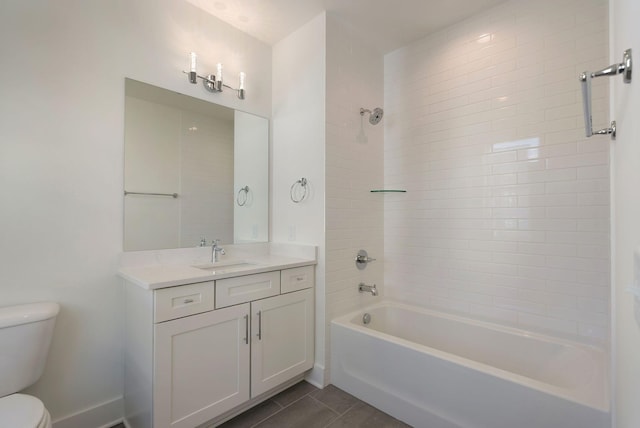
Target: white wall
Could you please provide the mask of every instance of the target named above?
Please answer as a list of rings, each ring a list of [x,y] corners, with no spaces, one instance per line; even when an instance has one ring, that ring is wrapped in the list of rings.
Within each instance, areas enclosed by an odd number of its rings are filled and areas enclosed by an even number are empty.
[[[358,114],[360,107],[373,109],[383,104],[383,56],[368,45],[364,39],[333,13],[327,12],[320,15],[274,46],[273,173],[273,206],[272,224],[274,241],[294,241],[319,245],[316,273],[316,366],[310,380],[318,384],[326,384],[329,378],[330,322],[332,318],[372,301],[373,297],[358,293],[358,282],[375,283],[383,290],[383,196],[369,193],[371,189],[381,188],[383,183],[383,124],[374,127]],[[297,205],[290,200],[290,185],[302,176],[310,181],[310,197]],[[358,271],[353,260],[360,248],[369,249],[371,257],[380,258],[363,271]]]
[[[621,77],[610,77],[612,88],[611,118],[617,120],[618,138],[610,144],[612,156],[613,248],[613,319],[614,407],[614,426],[620,428],[640,426],[640,408],[637,403],[640,392],[640,321],[639,317],[640,303],[625,289],[637,280],[634,276],[633,252],[640,244],[640,204],[638,200],[638,191],[640,184],[640,81],[634,70],[632,84],[624,84]],[[610,5],[611,23],[611,50],[607,64],[621,62],[623,50],[633,48],[634,68],[640,60],[640,29],[636,20],[640,14],[640,4],[635,0],[612,0]]]
[[[385,288],[391,297],[524,326],[607,340],[609,324],[609,209],[608,144],[604,138],[584,139],[578,72],[607,64],[607,2],[603,0],[559,0],[525,1],[511,0],[385,56],[385,186],[408,189],[408,193],[385,200]],[[607,125],[607,83],[594,81],[594,125]]]
[[[318,246],[318,262],[316,269],[316,366],[312,375],[315,383],[324,383],[325,264],[325,91],[326,69],[326,14],[322,13],[312,20],[273,46],[272,178],[272,206],[271,210],[272,240],[276,242],[297,242]],[[290,199],[290,185],[303,177],[309,181],[308,198],[297,204]]]
[[[376,284],[380,295],[384,294],[383,273],[384,259],[383,207],[385,198],[389,195],[371,194],[369,190],[383,188],[384,147],[383,142],[385,119],[374,127],[368,122],[368,115],[360,116],[359,111],[361,107],[371,109],[383,106],[383,55],[367,44],[360,33],[355,31],[333,13],[327,12],[327,65],[326,118],[326,279],[327,308],[326,325],[326,359],[330,353],[330,321],[335,317],[376,301],[376,297],[358,292],[358,283]],[[363,270],[357,270],[354,260],[359,249],[366,249],[370,256],[378,259]]]
[[[42,399],[56,420],[121,397],[122,389],[121,283],[115,276],[119,254],[122,250],[123,186],[124,78],[128,77],[268,117],[271,110],[271,48],[178,0],[153,0],[92,2],[32,0],[28,2],[9,0],[0,5],[0,57],[4,66],[0,68],[1,93],[0,106],[0,182],[4,185],[0,219],[2,231],[0,242],[0,303],[6,305],[45,300],[58,301],[62,304],[46,372],[30,391]],[[224,62],[229,77],[243,69],[247,74],[247,99],[241,102],[233,93],[209,94],[199,85],[190,85],[182,71],[188,64],[188,51],[198,51],[202,71],[213,70],[216,62]],[[82,427],[105,425],[113,413]]]

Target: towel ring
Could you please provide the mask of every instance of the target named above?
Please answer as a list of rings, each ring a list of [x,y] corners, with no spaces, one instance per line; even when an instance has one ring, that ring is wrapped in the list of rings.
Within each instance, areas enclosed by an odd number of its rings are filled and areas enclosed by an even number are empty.
[[[298,203],[302,201],[307,197],[308,189],[307,184],[308,186],[308,182],[306,178],[302,177],[302,178],[298,180],[293,183],[290,189],[290,195],[291,199],[294,203]],[[298,198],[297,199],[294,195],[294,191],[296,188],[298,184],[303,190],[302,196]]]
[[[242,207],[243,206],[247,203],[249,190],[249,186],[246,186],[238,190],[236,201],[238,205]],[[245,198],[241,199],[241,197],[243,194]]]

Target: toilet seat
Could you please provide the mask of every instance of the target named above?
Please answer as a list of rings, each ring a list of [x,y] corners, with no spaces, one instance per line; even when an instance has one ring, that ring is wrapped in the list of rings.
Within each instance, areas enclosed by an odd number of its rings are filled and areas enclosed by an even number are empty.
[[[35,397],[23,394],[13,394],[0,398],[0,427],[42,428],[51,428],[51,422],[49,414],[41,401]]]

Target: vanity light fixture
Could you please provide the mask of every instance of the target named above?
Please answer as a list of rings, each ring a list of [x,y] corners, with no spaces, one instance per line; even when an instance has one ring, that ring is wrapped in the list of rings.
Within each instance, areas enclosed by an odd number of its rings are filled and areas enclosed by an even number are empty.
[[[221,63],[218,63],[216,69],[216,74],[211,74],[203,76],[197,74],[197,57],[195,53],[191,51],[190,56],[190,67],[189,72],[183,71],[186,74],[188,74],[190,84],[196,84],[199,77],[202,81],[204,86],[211,93],[222,92],[225,87],[235,91],[239,99],[245,99],[245,83],[246,75],[244,72],[240,72],[239,77],[239,88],[234,88],[224,83],[223,78],[223,67]]]

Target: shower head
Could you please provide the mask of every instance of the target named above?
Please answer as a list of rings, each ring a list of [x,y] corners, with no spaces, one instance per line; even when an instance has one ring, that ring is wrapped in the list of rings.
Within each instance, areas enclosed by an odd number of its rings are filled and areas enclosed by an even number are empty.
[[[384,114],[384,112],[382,108],[376,108],[372,111],[368,109],[361,108],[360,111],[361,116],[364,116],[365,112],[370,114],[369,121],[372,125],[374,125],[378,124],[381,120]]]

